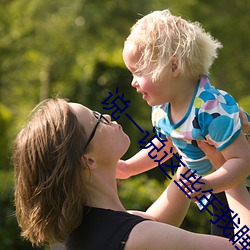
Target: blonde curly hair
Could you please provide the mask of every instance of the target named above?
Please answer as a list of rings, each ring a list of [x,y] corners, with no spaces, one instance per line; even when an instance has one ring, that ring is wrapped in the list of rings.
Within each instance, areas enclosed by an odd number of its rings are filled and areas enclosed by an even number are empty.
[[[67,102],[62,99],[50,99],[43,102],[36,107],[30,120],[17,136],[14,143],[13,154],[13,161],[15,173],[15,198],[16,214],[18,222],[22,230],[22,236],[29,240],[32,244],[38,246],[55,242],[62,242],[66,239],[70,232],[78,226],[82,220],[83,206],[86,200],[86,189],[84,188],[83,163],[81,158],[86,140],[86,134],[84,128],[80,126],[76,116],[71,111]]]
[[[215,39],[208,33],[204,31],[204,30],[198,22],[190,22],[183,19],[183,18],[172,15],[169,10],[165,10],[161,11],[155,11],[143,17],[136,22],[131,29],[131,32],[124,43],[132,43],[142,54],[138,64],[138,72],[146,72],[152,75],[152,80],[154,81],[158,79],[164,74],[164,70],[168,65],[173,57],[178,58],[178,66],[182,75],[185,75],[193,79],[200,75],[209,73],[209,70],[214,60],[217,56],[217,50],[222,47],[221,43]],[[149,64],[154,66],[149,68]]]

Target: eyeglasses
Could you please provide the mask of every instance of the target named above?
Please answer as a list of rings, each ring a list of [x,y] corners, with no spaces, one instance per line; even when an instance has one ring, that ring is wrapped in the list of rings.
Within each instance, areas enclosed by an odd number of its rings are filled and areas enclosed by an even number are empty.
[[[97,129],[98,126],[100,122],[101,122],[107,125],[110,124],[110,121],[107,119],[100,113],[96,111],[93,111],[93,113],[95,117],[97,120],[97,122],[92,131],[86,144],[84,148],[84,152],[85,151],[87,147],[93,138]]]

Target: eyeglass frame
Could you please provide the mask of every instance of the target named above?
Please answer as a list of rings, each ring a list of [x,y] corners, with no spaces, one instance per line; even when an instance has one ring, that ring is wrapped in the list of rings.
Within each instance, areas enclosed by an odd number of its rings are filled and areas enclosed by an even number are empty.
[[[96,132],[97,128],[100,123],[100,122],[104,122],[103,123],[108,125],[109,123],[110,125],[110,121],[106,118],[100,113],[96,111],[93,111],[93,113],[95,117],[96,119],[97,117],[97,122],[92,131],[90,134],[89,139],[88,139],[84,148],[84,153],[86,150],[86,149],[92,140]]]

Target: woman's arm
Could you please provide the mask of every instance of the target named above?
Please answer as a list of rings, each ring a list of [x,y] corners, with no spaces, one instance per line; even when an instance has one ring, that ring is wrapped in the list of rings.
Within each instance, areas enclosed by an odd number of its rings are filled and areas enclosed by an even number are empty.
[[[146,212],[134,211],[128,211],[131,213],[146,218],[160,222],[166,223],[175,226],[179,227],[183,221],[185,217],[188,210],[190,204],[190,200],[186,198],[186,197],[182,190],[178,188],[174,181],[180,179],[180,174],[186,171],[185,167],[179,167],[176,174],[171,182],[165,190],[157,200],[148,208]]]
[[[244,137],[243,133],[241,133],[232,144],[222,151],[216,151],[215,147],[211,146],[204,142],[200,141],[198,144],[199,146],[204,152],[206,154],[213,165],[217,170],[209,175],[202,177],[201,181],[205,184],[195,184],[194,188],[200,191],[196,192],[195,190],[189,193],[190,196],[194,201],[195,197],[200,197],[203,195],[202,191],[209,190],[214,190],[211,192],[216,193],[221,192],[230,189],[239,185],[245,181],[250,174],[250,147],[245,138]],[[187,186],[191,187],[191,183],[184,181]],[[183,184],[178,183],[184,188]]]
[[[237,220],[237,227],[235,226],[234,230],[236,235],[238,230],[239,230],[244,226],[248,226],[246,227],[250,228],[250,196],[249,192],[244,184],[240,184],[240,185],[233,188],[225,191],[230,209],[234,211],[235,212],[231,215],[235,215],[238,214],[237,218],[240,218],[240,220],[234,219],[235,223]]]
[[[136,225],[132,230],[127,241],[125,246],[125,250],[143,250],[147,249],[160,250],[201,250],[219,250],[224,249],[231,250],[235,249],[231,242],[226,238],[221,237],[202,234],[198,234],[194,233],[169,225],[157,222],[151,221],[145,221]]]
[[[236,213],[240,219],[241,220],[237,222],[238,229],[236,226],[235,229],[235,234],[244,226],[248,226],[246,227],[250,228],[250,195],[245,185],[241,184],[231,189],[229,189],[225,191],[229,205],[230,209],[234,212],[234,216]],[[213,157],[214,162],[218,161],[216,160],[221,161],[221,153],[218,151],[212,146],[211,146],[204,142],[200,142],[199,146],[206,154],[209,158],[210,159],[209,155],[213,155],[210,153],[214,152]]]
[[[214,194],[215,193],[226,190],[238,185],[245,180],[250,173],[250,148],[245,138],[244,133],[249,135],[250,129],[248,119],[246,114],[242,108],[240,108],[239,113],[241,121],[243,133],[242,133],[229,145],[221,151],[222,155],[226,161],[222,164],[223,158],[217,162],[214,158],[209,156],[209,158],[212,163],[218,170],[215,172],[202,178],[206,185],[206,189],[213,189]]]
[[[190,204],[190,200],[186,198],[185,194],[183,192],[174,182],[174,180],[179,181],[181,172],[182,174],[186,172],[187,168],[182,166],[178,168],[177,172],[173,179],[169,185],[159,198],[147,209],[146,213],[150,215],[155,217],[157,221],[158,221],[179,227],[183,221],[185,217],[188,210]]]
[[[225,163],[216,171],[204,177],[202,177],[202,181],[206,183],[206,188],[212,188],[214,193],[217,193],[231,188],[238,185],[244,181],[250,173],[250,149],[249,145],[246,140],[244,134],[241,132],[239,136],[235,140],[233,143],[221,151],[222,155],[225,159]]]
[[[204,141],[197,141],[198,147],[205,153],[212,165],[215,170],[219,169],[225,162],[225,158],[223,156],[220,151],[219,151],[213,146]]]
[[[235,233],[245,225],[249,228],[250,228],[250,195],[247,189],[244,184],[241,184],[233,188],[226,190],[226,194],[229,205],[232,210],[236,213],[237,213],[240,220],[239,225],[238,223],[238,228],[235,228]],[[215,147],[211,146],[204,142],[199,142],[198,144],[199,146],[204,152],[208,157],[209,159],[216,168],[219,166],[224,164],[225,160],[220,152],[215,149]],[[250,124],[244,111],[241,108],[240,112],[240,116],[242,123],[242,129],[244,133],[248,133],[250,130]],[[250,146],[250,140],[248,137],[248,143]]]

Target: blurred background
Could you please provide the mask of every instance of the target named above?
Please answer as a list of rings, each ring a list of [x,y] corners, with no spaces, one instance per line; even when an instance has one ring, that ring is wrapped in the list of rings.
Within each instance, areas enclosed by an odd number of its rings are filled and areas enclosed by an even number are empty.
[[[224,45],[211,70],[212,83],[217,87],[226,91],[233,95],[237,101],[246,111],[250,112],[250,89],[249,85],[250,73],[250,33],[249,29],[250,21],[250,5],[248,0],[212,0],[208,1],[196,0],[175,1],[171,0],[129,0],[125,1],[109,0],[0,0],[0,249],[14,250],[33,249],[30,244],[20,238],[20,234],[14,214],[13,195],[13,168],[11,162],[12,142],[32,108],[40,101],[48,97],[59,96],[75,102],[79,102],[101,112],[111,113],[113,111],[104,111],[101,103],[109,96],[109,92],[115,94],[116,88],[119,88],[119,95],[124,94],[124,100],[130,100],[129,106],[126,111],[137,123],[144,130],[152,131],[150,117],[151,109],[147,105],[130,85],[132,77],[124,65],[121,55],[124,41],[128,35],[131,27],[141,15],[145,15],[154,10],[169,8],[175,16],[180,14],[183,18],[201,22],[206,31],[208,31]],[[168,181],[160,169],[156,168],[144,174],[125,180],[119,181],[120,195],[125,206],[129,209],[146,209],[157,197],[167,185]],[[210,215],[205,212],[200,213],[197,207],[192,204],[182,227],[195,232],[210,233]],[[131,147],[123,159],[128,158],[140,149],[138,142],[142,138],[142,134],[125,115],[121,115],[118,121],[131,138]]]

